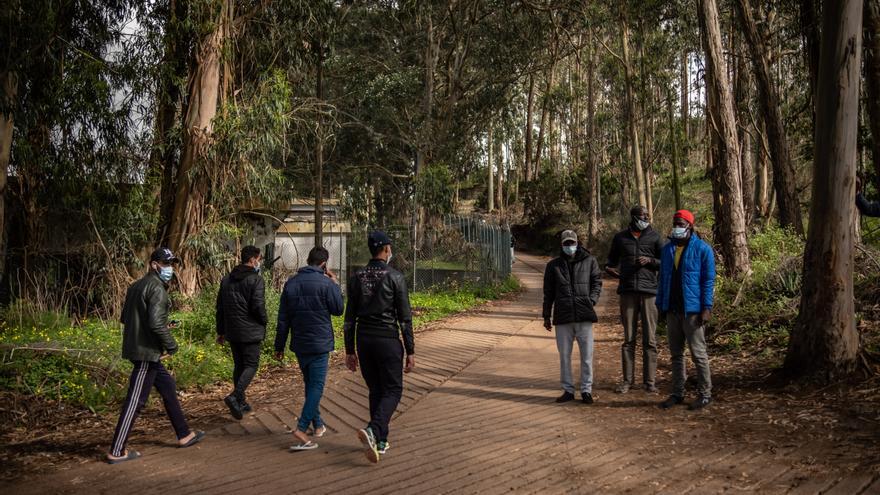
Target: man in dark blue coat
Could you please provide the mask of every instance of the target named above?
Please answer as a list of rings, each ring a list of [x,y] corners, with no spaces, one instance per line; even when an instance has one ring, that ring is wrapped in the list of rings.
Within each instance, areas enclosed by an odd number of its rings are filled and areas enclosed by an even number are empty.
[[[659,312],[666,317],[668,338],[671,357],[673,387],[670,396],[659,406],[665,410],[683,402],[686,381],[684,353],[685,343],[689,348],[697,371],[698,385],[698,398],[689,405],[690,410],[702,409],[711,402],[711,379],[705,333],[705,325],[711,317],[714,298],[714,287],[716,272],[713,249],[694,232],[694,216],[689,210],[679,210],[674,215],[670,241],[661,250],[661,263],[656,301]]]
[[[305,382],[305,401],[293,436],[300,442],[292,446],[290,450],[310,450],[318,447],[310,436],[321,437],[327,431],[320,414],[319,405],[322,396],[329,363],[329,354],[335,346],[331,316],[342,316],[344,308],[342,295],[336,275],[326,267],[329,256],[327,249],[315,246],[310,252],[307,260],[308,266],[301,268],[296,275],[287,281],[282,292],[278,314],[277,332],[274,347],[276,359],[282,360],[289,333],[291,336],[290,348],[296,355]]]

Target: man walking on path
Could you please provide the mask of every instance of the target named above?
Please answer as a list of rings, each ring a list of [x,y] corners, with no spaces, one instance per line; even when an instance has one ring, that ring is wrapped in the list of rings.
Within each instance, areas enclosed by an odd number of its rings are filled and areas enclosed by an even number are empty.
[[[293,434],[300,443],[292,446],[290,450],[309,450],[319,447],[310,437],[322,437],[327,429],[321,417],[319,407],[324,388],[329,362],[329,354],[335,346],[331,316],[343,315],[343,299],[336,275],[327,266],[329,251],[323,247],[314,247],[309,253],[306,267],[300,268],[296,276],[290,278],[285,284],[280,301],[276,336],[274,344],[275,358],[280,361],[283,357],[284,349],[290,333],[290,348],[295,354],[305,383],[305,399],[296,429]]]
[[[165,409],[177,436],[179,447],[188,447],[199,442],[205,436],[203,431],[190,431],[182,411],[176,393],[176,382],[160,361],[177,352],[178,346],[170,331],[171,326],[168,319],[171,304],[167,292],[167,285],[173,277],[173,266],[178,260],[168,248],[158,248],[150,256],[150,271],[128,289],[121,316],[123,327],[122,357],[133,362],[128,391],[115,431],[107,462],[114,464],[142,457],[139,452],[125,448],[133,424],[146,403],[150,390],[154,385],[162,397]]]
[[[624,341],[622,345],[622,381],[615,391],[626,394],[635,384],[634,377],[636,341],[639,321],[642,325],[642,358],[643,384],[646,391],[656,393],[655,379],[657,363],[656,328],[657,320],[657,309],[655,303],[655,297],[657,290],[657,273],[660,267],[660,258],[663,242],[661,236],[651,228],[647,209],[642,206],[636,206],[631,209],[631,221],[629,227],[614,236],[608,258],[606,269],[610,274],[621,279],[618,288],[621,320],[624,331]]]
[[[217,343],[229,342],[234,362],[233,377],[234,391],[223,400],[234,418],[241,419],[244,412],[250,411],[252,407],[247,403],[245,392],[256,373],[258,368],[262,342],[265,337],[267,320],[264,281],[260,274],[261,254],[259,248],[252,246],[245,246],[241,251],[241,263],[232,270],[221,282],[216,305],[216,317]]]
[[[685,341],[688,345],[697,371],[698,385],[698,398],[689,405],[690,410],[702,409],[711,403],[711,379],[705,335],[705,324],[710,320],[713,303],[716,272],[713,249],[693,231],[694,216],[689,210],[678,210],[673,217],[673,226],[669,242],[662,248],[660,278],[656,299],[659,311],[666,317],[671,358],[673,388],[671,395],[658,406],[665,410],[684,401],[686,369],[684,355]]]
[[[574,339],[577,339],[581,360],[581,393],[582,403],[593,404],[592,389],[593,323],[599,320],[594,309],[599,299],[602,285],[600,271],[596,259],[583,247],[578,244],[577,234],[570,229],[561,233],[562,254],[550,261],[546,266],[543,285],[543,310],[544,326],[549,332],[555,324],[557,347],[560,356],[561,380],[563,394],[556,399],[557,404],[574,400],[574,389],[571,365],[571,357]]]
[[[358,437],[364,445],[367,458],[374,463],[379,462],[379,455],[387,452],[390,445],[388,441],[389,422],[401,398],[403,387],[402,372],[410,372],[415,366],[411,309],[404,275],[387,265],[392,256],[390,239],[382,231],[373,231],[368,238],[368,246],[373,259],[365,267],[357,271],[349,281],[348,292],[349,301],[345,313],[344,335],[347,367],[352,371],[356,371],[359,363],[362,375],[369,389],[370,421],[366,427],[358,431]],[[403,367],[404,349],[406,353],[406,363]]]

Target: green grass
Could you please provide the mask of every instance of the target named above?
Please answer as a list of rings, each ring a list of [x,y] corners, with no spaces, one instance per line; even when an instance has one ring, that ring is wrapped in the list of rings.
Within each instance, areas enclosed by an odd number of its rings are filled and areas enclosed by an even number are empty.
[[[19,301],[7,308],[0,317],[0,388],[44,399],[83,406],[94,411],[102,410],[124,399],[131,365],[120,357],[122,336],[120,323],[97,319],[72,320],[64,314],[38,311]],[[228,380],[233,365],[228,347],[215,344],[214,308],[217,287],[209,287],[193,299],[175,298],[175,306],[188,309],[172,313],[172,318],[181,320],[181,326],[173,331],[180,350],[164,363],[174,375],[181,390],[190,390]],[[518,280],[511,278],[503,283],[489,287],[462,286],[439,291],[411,293],[411,303],[415,311],[414,323],[416,327],[471,308],[482,303],[519,289]],[[280,293],[267,286],[266,298],[269,322],[260,369],[273,365],[272,352]],[[333,317],[333,323],[337,350],[344,346],[342,335],[343,317]]]

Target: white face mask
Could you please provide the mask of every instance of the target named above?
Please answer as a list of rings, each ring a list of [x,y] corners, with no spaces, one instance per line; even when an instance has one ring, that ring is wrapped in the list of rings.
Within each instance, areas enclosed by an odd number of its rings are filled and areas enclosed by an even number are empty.
[[[642,231],[646,229],[650,224],[648,221],[642,220],[634,217],[634,224],[636,228],[640,231]]]
[[[393,257],[393,253],[389,253],[388,257],[386,261],[386,263],[390,263]]]
[[[172,266],[159,266],[158,275],[161,280],[166,283],[170,281],[173,277],[174,271]]]
[[[688,237],[688,228],[684,227],[673,227],[671,233],[671,237],[675,239],[684,239]]]
[[[571,256],[572,256],[576,253],[577,249],[577,245],[566,245],[564,246],[563,247],[563,251],[566,255]]]

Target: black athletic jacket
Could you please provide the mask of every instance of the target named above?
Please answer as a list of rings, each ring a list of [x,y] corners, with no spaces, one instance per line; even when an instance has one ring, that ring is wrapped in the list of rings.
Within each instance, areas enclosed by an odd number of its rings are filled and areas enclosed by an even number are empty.
[[[216,307],[216,327],[218,335],[223,335],[227,341],[239,343],[253,343],[260,342],[265,338],[267,321],[267,315],[265,305],[265,291],[263,278],[254,268],[246,265],[238,265],[222,280],[218,293]]]
[[[631,227],[616,234],[613,239],[606,266],[619,269],[620,275],[620,281],[617,292],[620,294],[629,293],[656,294],[658,283],[658,274],[660,267],[660,256],[665,242],[657,232],[650,227],[643,230],[638,238],[633,235]],[[638,263],[638,257],[643,256],[650,258],[651,262],[643,266]]]
[[[398,339],[401,334],[407,355],[414,355],[414,342],[412,324],[412,314],[405,279],[402,273],[388,266],[384,261],[375,259],[369,262],[367,266],[357,271],[348,284],[348,303],[345,314],[344,335],[346,354],[354,353],[356,335]]]

